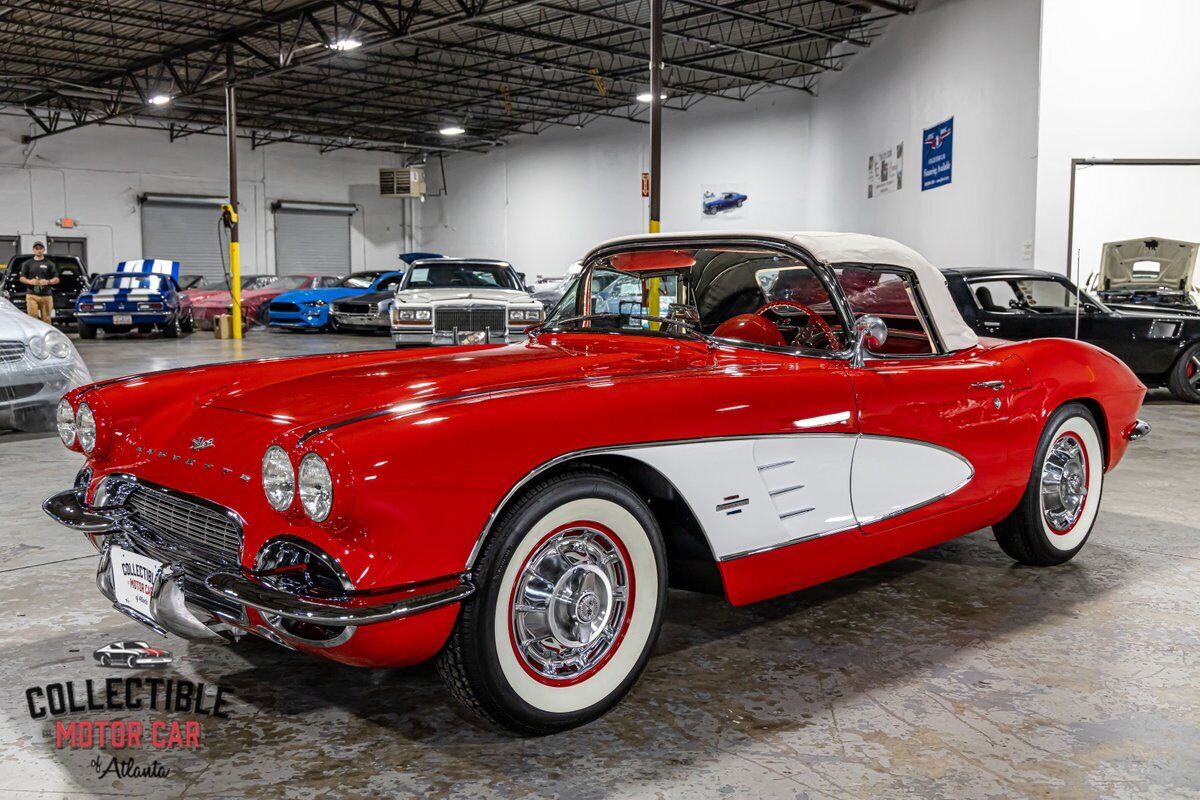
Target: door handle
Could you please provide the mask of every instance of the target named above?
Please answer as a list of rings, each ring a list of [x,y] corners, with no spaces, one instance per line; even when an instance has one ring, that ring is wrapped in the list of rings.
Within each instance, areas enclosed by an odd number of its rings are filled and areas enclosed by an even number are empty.
[[[969,386],[974,389],[989,389],[996,392],[1003,390],[1006,386],[1006,382],[1002,380],[992,380],[974,383]]]

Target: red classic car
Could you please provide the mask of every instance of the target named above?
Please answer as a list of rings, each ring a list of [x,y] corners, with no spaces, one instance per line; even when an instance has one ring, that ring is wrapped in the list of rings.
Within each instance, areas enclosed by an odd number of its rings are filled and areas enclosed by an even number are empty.
[[[265,276],[244,276],[241,295],[243,323],[266,325],[270,300],[286,292],[331,286],[338,282],[337,276],[313,275],[294,275],[278,276],[269,275]],[[216,316],[231,312],[232,296],[228,289],[201,291],[192,297],[193,315],[196,326],[205,330],[211,330]]]
[[[58,413],[63,443],[88,457],[74,487],[45,501],[50,516],[90,537],[100,551],[99,590],[119,610],[158,632],[224,642],[248,633],[346,664],[377,667],[407,666],[436,656],[449,690],[480,718],[524,734],[542,734],[589,722],[613,706],[638,678],[655,643],[669,586],[720,593],[738,605],[802,589],[991,525],[1002,550],[1025,565],[1063,564],[1083,546],[1097,517],[1104,475],[1149,428],[1136,417],[1146,389],[1117,358],[1082,342],[1049,339],[1014,343],[978,339],[960,317],[942,275],[913,251],[888,240],[845,234],[696,234],[629,237],[604,244],[587,256],[583,273],[549,319],[519,344],[466,346],[414,352],[361,352],[182,369],[97,383],[68,393]],[[497,422],[534,414],[555,436],[513,438]],[[613,311],[594,295],[619,281],[644,299]],[[806,303],[772,292],[807,283]]]

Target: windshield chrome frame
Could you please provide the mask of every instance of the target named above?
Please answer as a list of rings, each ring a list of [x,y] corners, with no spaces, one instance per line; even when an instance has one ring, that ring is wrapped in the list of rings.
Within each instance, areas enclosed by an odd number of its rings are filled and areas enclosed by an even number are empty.
[[[789,346],[779,347],[702,334],[699,336],[717,345],[783,354],[841,360],[850,359],[853,346],[854,318],[834,277],[830,265],[817,259],[805,249],[785,239],[768,237],[725,237],[716,234],[699,236],[648,235],[646,239],[630,240],[601,245],[588,253],[582,261],[583,267],[578,276],[580,288],[575,297],[575,313],[580,314],[584,296],[590,287],[590,275],[600,260],[618,253],[670,249],[717,249],[742,248],[768,250],[794,259],[811,269],[830,299],[831,305],[843,328],[842,349],[835,351]],[[605,333],[615,332],[630,335],[661,335],[673,338],[681,338],[668,333],[642,330],[619,330],[603,329]],[[588,332],[588,329],[567,330],[554,328],[547,319],[547,330],[566,332]],[[694,289],[688,285],[688,292],[694,296]]]

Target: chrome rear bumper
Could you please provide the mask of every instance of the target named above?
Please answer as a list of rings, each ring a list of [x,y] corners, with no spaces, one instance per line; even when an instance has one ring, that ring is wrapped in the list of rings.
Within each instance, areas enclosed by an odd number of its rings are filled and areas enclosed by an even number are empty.
[[[96,585],[117,610],[162,634],[169,632],[186,638],[210,641],[229,638],[228,628],[250,629],[245,620],[224,616],[220,611],[194,609],[183,591],[183,571],[180,565],[165,563],[154,580],[149,617],[117,604],[111,577],[109,549],[112,545],[160,559],[159,553],[146,553],[132,535],[138,526],[125,506],[92,507],[86,503],[82,486],[55,494],[43,503],[43,509],[52,519],[73,530],[86,534],[101,551]],[[402,589],[385,593],[350,593],[338,599],[305,597],[276,588],[245,567],[232,567],[215,571],[204,578],[206,589],[243,609],[251,608],[267,617],[279,617],[332,627],[353,627],[401,619],[467,599],[475,592],[468,574],[457,575],[457,585],[435,589]]]

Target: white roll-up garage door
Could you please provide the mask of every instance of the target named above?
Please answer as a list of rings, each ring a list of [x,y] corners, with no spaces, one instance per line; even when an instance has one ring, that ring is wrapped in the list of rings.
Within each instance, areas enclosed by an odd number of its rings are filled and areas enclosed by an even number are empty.
[[[357,207],[351,205],[286,203],[282,202],[275,204],[275,252],[276,274],[308,274],[343,275],[350,272],[350,220]]]
[[[142,227],[142,258],[180,261],[180,274],[222,278],[227,268],[226,235],[219,232],[220,208],[221,198],[197,197],[193,198],[146,194],[142,199],[141,213]]]

